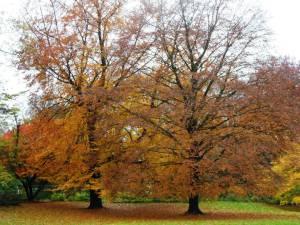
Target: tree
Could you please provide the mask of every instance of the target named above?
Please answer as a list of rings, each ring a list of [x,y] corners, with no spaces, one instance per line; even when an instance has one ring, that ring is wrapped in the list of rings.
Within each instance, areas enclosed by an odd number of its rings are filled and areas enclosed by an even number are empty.
[[[138,16],[123,10],[124,2],[120,0],[76,0],[67,2],[55,0],[51,0],[41,7],[41,13],[28,15],[20,24],[23,34],[21,40],[22,46],[19,52],[19,67],[28,73],[28,80],[33,85],[37,83],[43,95],[32,95],[33,99],[32,103],[38,111],[41,105],[55,113],[54,117],[61,118],[75,119],[82,129],[76,137],[83,133],[82,138],[86,141],[87,151],[83,151],[84,157],[83,161],[88,170],[84,170],[85,182],[79,182],[83,186],[90,186],[90,208],[102,208],[102,201],[100,195],[101,190],[97,184],[102,178],[98,168],[111,160],[113,152],[104,155],[106,145],[98,145],[103,141],[108,140],[106,134],[118,133],[117,121],[108,123],[111,127],[104,126],[102,131],[103,137],[97,136],[97,128],[101,129],[101,124],[110,120],[113,113],[118,111],[116,107],[117,103],[122,101],[129,86],[122,84],[129,81],[131,77],[144,69],[148,62],[145,53],[149,50],[151,43],[142,41],[146,32],[144,28],[145,21],[142,16]],[[78,186],[78,180],[70,179],[74,181],[73,185]],[[117,137],[112,142],[116,142]]]
[[[300,72],[299,63],[295,63],[286,58],[278,59],[273,58],[263,65],[260,73],[268,74],[269,80],[269,86],[273,93],[271,94],[277,97],[273,104],[278,107],[278,111],[283,117],[286,124],[296,135],[291,141],[284,154],[283,154],[272,164],[274,165],[273,169],[280,178],[277,185],[279,188],[277,195],[283,195],[282,197],[288,192],[300,185],[299,178],[299,165],[298,161],[299,155],[299,117],[298,118],[300,106],[299,104],[300,92]]]
[[[13,174],[16,179],[21,183],[24,188],[28,201],[33,201],[44,188],[47,181],[42,177],[45,172],[45,168],[44,166],[47,160],[42,158],[37,154],[39,150],[35,148],[35,143],[41,135],[37,130],[34,130],[34,124],[22,124],[24,125],[17,125],[16,129],[5,133],[2,138],[5,144],[2,148],[2,153],[1,160],[2,164],[6,167],[9,172]],[[37,124],[35,124],[39,127],[41,127]]]
[[[44,187],[44,181],[40,180],[38,182],[38,175],[40,170],[37,164],[31,163],[29,162],[34,152],[32,150],[27,143],[30,136],[33,137],[37,135],[31,136],[30,129],[32,128],[27,124],[21,125],[21,121],[19,118],[19,109],[15,106],[13,106],[13,102],[19,94],[14,95],[10,95],[6,93],[2,93],[1,98],[1,124],[6,124],[6,128],[13,126],[12,130],[5,132],[1,138],[1,151],[0,160],[2,165],[5,166],[6,170],[16,178],[23,186],[28,200],[33,201],[38,194]],[[37,186],[35,191],[33,185]]]
[[[271,87],[258,78],[255,68],[257,64],[256,57],[263,49],[267,34],[261,12],[237,5],[232,1],[190,1],[180,0],[171,5],[163,1],[158,4],[146,4],[145,6],[152,15],[151,23],[157,38],[154,46],[156,50],[155,61],[145,77],[140,78],[138,88],[140,95],[131,102],[136,105],[140,103],[135,109],[126,109],[132,114],[144,121],[145,127],[151,125],[154,130],[165,137],[156,145],[156,151],[160,155],[155,158],[154,164],[158,163],[163,166],[157,174],[161,184],[164,180],[170,186],[162,185],[166,192],[174,191],[178,194],[189,199],[188,214],[201,214],[198,204],[200,193],[207,194],[213,190],[219,192],[225,189],[224,184],[234,186],[251,186],[257,184],[255,190],[259,191],[258,183],[257,168],[271,167],[271,162],[279,153],[282,147],[273,148],[277,144],[284,143],[291,133],[286,123],[288,103],[283,115],[274,104],[278,100]],[[265,79],[273,79],[264,74]],[[174,188],[175,183],[178,188]]]

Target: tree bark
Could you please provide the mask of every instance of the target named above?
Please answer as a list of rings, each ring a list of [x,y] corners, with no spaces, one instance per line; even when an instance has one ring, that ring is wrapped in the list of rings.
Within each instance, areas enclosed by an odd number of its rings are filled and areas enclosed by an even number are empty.
[[[18,178],[21,182],[23,186],[26,193],[27,200],[30,202],[34,201],[38,195],[44,188],[46,184],[46,182],[44,181],[38,181],[36,182],[37,177],[35,175],[31,177],[27,177],[24,179]],[[36,187],[35,191],[34,189],[34,183]]]
[[[33,201],[34,200],[33,189],[31,181],[30,183],[28,183],[29,192],[28,201]]]
[[[103,208],[102,200],[99,196],[97,192],[93,190],[90,190],[90,204],[88,208],[91,209],[99,209]]]
[[[22,182],[22,183],[26,193],[27,201],[32,202],[34,199],[32,187],[32,185],[26,181]]]
[[[97,167],[98,155],[98,147],[96,143],[97,139],[96,135],[95,134],[96,129],[97,115],[95,107],[95,105],[91,102],[87,105],[88,113],[87,123],[88,141],[90,151],[88,156],[87,159],[88,159],[87,163],[92,173],[92,178],[95,179],[100,179],[101,175],[97,172],[95,172],[95,168]],[[90,190],[90,204],[88,208],[91,209],[98,209],[103,208],[102,200],[96,190]]]
[[[199,195],[194,195],[189,198],[189,207],[187,212],[186,213],[186,214],[191,215],[200,215],[204,213],[200,210],[199,205]]]
[[[191,164],[190,167],[191,171],[190,172],[191,179],[190,184],[192,188],[193,192],[193,193],[190,194],[189,199],[189,206],[188,210],[185,214],[192,215],[199,215],[203,214],[199,207],[199,194],[194,194],[200,186],[201,182],[200,166],[199,149],[199,145],[202,145],[195,142],[194,142],[191,147],[189,151],[189,154],[192,159],[194,159]],[[193,128],[191,126],[191,134]]]

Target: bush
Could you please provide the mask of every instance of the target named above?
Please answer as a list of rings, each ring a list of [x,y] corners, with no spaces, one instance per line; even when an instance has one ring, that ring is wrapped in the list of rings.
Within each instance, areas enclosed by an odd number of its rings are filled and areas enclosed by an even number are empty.
[[[1,193],[8,191],[17,190],[18,186],[18,183],[16,179],[2,167],[0,165],[0,193],[3,192]]]
[[[65,193],[57,192],[55,192],[51,194],[50,199],[50,200],[55,201],[64,201],[66,200],[66,196]]]
[[[10,174],[6,171],[5,171],[3,167],[0,166],[0,205],[5,205],[16,204],[22,200],[22,193],[19,187],[19,182]]]
[[[293,198],[292,203],[292,204],[296,205],[300,205],[300,196],[297,196]]]
[[[284,206],[289,204],[289,202],[285,200],[281,200],[280,202],[280,206]]]
[[[300,194],[300,185],[298,185],[288,191],[283,193],[278,196],[277,197],[277,198],[280,203],[280,205],[288,205],[295,204],[294,200],[296,197],[296,201],[298,201]]]
[[[67,194],[62,192],[55,192],[51,194],[50,199],[50,200],[55,201],[85,201],[89,200],[89,193],[85,191],[81,191],[83,192],[76,192],[71,194]]]
[[[162,202],[166,203],[170,203],[181,202],[179,199],[173,198],[163,198],[161,199],[157,198],[141,197],[125,193],[120,193],[114,198],[114,202],[117,203],[162,203]]]
[[[67,200],[72,201],[85,201],[89,200],[89,193],[85,191],[81,192],[77,192],[74,194],[67,197]]]
[[[246,202],[250,201],[249,197],[247,195],[246,197],[242,197],[238,196],[233,193],[229,193],[225,194],[222,194],[218,199],[218,200],[223,201],[238,202]]]
[[[218,200],[222,201],[239,202],[262,202],[267,203],[274,204],[278,203],[278,200],[271,196],[259,196],[248,194],[250,195],[244,196],[239,196],[233,193],[226,193],[228,194],[224,194],[219,197]]]
[[[9,193],[8,192],[4,193],[0,193],[0,205],[16,205],[20,203],[23,199],[23,196],[19,194],[14,192],[12,193],[13,192]]]
[[[52,200],[53,191],[52,193],[51,188],[45,188],[45,190],[41,191],[36,198],[36,200]],[[55,199],[55,196],[54,197]]]

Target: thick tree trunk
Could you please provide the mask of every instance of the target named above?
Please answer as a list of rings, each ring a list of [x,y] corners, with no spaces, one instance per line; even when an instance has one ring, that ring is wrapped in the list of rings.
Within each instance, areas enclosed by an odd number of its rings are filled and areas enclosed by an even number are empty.
[[[87,126],[88,138],[88,142],[90,151],[88,156],[87,159],[88,159],[87,163],[92,173],[92,179],[97,179],[97,180],[101,178],[101,175],[97,172],[95,172],[96,167],[97,169],[98,153],[98,149],[99,151],[97,144],[96,145],[97,138],[95,134],[96,129],[97,115],[96,111],[95,106],[93,103],[89,103],[87,107],[88,111]],[[90,190],[90,204],[88,208],[91,209],[98,209],[103,208],[102,200],[96,190]]]
[[[189,198],[189,207],[187,212],[186,213],[186,214],[191,215],[200,215],[204,213],[200,210],[199,205],[199,195],[194,195]]]
[[[99,196],[97,192],[93,190],[90,190],[90,204],[88,208],[91,209],[99,209],[103,208],[102,201],[102,200]]]

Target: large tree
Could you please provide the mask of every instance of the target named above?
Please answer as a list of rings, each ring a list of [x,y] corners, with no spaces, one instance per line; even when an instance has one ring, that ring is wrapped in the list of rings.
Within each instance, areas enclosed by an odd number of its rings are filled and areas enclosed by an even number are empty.
[[[21,40],[22,45],[19,54],[19,65],[21,69],[27,70],[27,77],[31,85],[37,84],[41,91],[33,97],[36,108],[49,108],[57,114],[53,117],[68,117],[72,120],[76,114],[77,125],[81,127],[84,134],[83,139],[87,141],[87,151],[83,160],[88,169],[84,175],[89,177],[83,186],[90,186],[90,208],[102,208],[102,201],[100,195],[100,189],[92,184],[100,182],[102,176],[98,169],[110,159],[113,153],[107,154],[106,146],[98,144],[102,141],[108,140],[106,135],[113,133],[112,129],[117,129],[114,125],[119,123],[112,119],[111,115],[116,112],[115,105],[118,101],[122,101],[126,89],[121,83],[129,81],[130,77],[142,70],[148,61],[145,54],[149,48],[149,43],[142,40],[145,34],[144,26],[145,22],[143,17],[123,10],[124,2],[120,0],[78,0],[68,1],[50,0],[41,5],[38,13],[30,12],[21,23],[21,27],[23,34]],[[96,134],[97,126],[100,130],[102,122],[111,127],[103,126],[101,137]],[[77,186],[79,182],[75,179],[68,179],[74,181],[73,184]]]
[[[156,147],[149,150],[158,152],[159,156],[154,158],[154,164],[161,164],[157,178],[161,177],[160,182],[166,181],[169,186],[161,185],[166,192],[175,192],[189,199],[188,214],[201,214],[198,204],[200,193],[207,194],[224,190],[227,184],[255,190],[263,190],[259,187],[257,178],[268,174],[256,173],[266,167],[272,167],[270,162],[278,154],[281,147],[275,145],[283,142],[291,134],[285,120],[287,114],[282,114],[274,104],[278,99],[268,82],[264,82],[263,77],[268,80],[273,79],[260,70],[262,77],[257,76],[256,69],[258,59],[264,60],[264,45],[268,34],[260,11],[245,7],[240,1],[219,0],[213,1],[197,1],[179,0],[170,5],[165,1],[152,4],[145,4],[145,8],[153,15],[149,22],[157,38],[154,47],[156,51],[155,60],[145,77],[141,77],[139,85],[137,85],[140,95],[133,100],[133,105],[140,103],[138,107],[129,109],[124,106],[129,112],[144,121],[145,127],[151,125],[156,132],[166,137],[158,141]],[[287,103],[285,110],[289,107]]]

